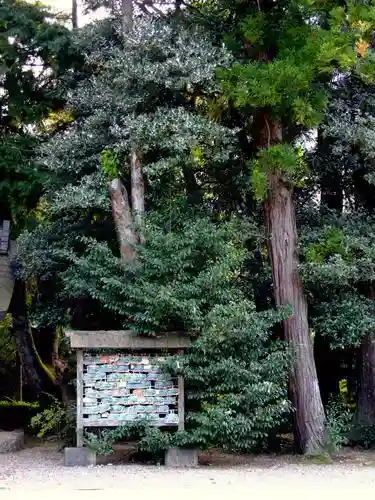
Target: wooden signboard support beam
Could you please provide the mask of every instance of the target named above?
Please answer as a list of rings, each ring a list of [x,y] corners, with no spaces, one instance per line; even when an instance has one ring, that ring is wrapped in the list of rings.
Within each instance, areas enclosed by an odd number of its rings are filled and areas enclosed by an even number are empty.
[[[178,430],[183,431],[185,428],[185,399],[184,378],[180,375],[178,378],[178,419],[179,417],[178,424]]]
[[[83,350],[77,350],[76,354],[77,364],[77,373],[76,392],[77,396],[76,421],[76,433],[77,447],[83,447],[83,434],[84,430],[83,419],[83,404],[84,390],[83,371],[84,367],[83,362]]]
[[[182,432],[185,428],[185,391],[184,380],[183,376],[179,375],[178,378],[178,417],[179,417],[178,424],[178,430]],[[181,348],[181,350],[179,350],[179,355],[183,356],[184,352]]]

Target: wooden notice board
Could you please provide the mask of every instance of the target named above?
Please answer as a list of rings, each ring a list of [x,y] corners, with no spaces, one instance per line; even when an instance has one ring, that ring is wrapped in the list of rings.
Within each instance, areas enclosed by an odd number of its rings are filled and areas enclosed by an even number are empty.
[[[71,339],[71,347],[77,350],[77,446],[83,446],[83,432],[85,427],[115,427],[146,420],[151,426],[166,427],[177,427],[180,431],[184,429],[185,414],[184,381],[182,376],[173,378],[162,368],[167,356],[173,356],[173,352],[180,354],[190,345],[190,339],[173,333],[168,337],[142,337],[126,331],[122,332],[69,332],[65,334]]]
[[[160,426],[177,426],[179,422],[178,407],[179,392],[177,379],[172,378],[161,370],[161,366],[166,357],[143,354],[92,355],[86,352],[83,357],[83,427],[100,427],[117,426],[127,423],[133,423],[141,420],[147,420],[151,425]]]

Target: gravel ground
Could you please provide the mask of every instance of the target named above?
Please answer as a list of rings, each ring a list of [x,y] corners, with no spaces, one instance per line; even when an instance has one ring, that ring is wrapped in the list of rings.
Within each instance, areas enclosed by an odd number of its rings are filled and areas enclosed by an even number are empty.
[[[340,500],[345,499],[355,500],[358,495],[375,492],[375,466],[344,462],[330,465],[319,465],[291,463],[285,463],[281,460],[267,460],[260,463],[232,466],[203,466],[198,469],[182,470],[175,470],[152,466],[126,465],[111,465],[86,468],[65,468],[62,464],[62,455],[51,447],[33,447],[17,453],[0,455],[0,499],[51,500],[62,498],[66,500],[89,500],[123,498],[127,500],[168,500],[178,495],[178,500],[194,500],[212,498],[249,497],[278,498],[318,500],[325,498],[335,499],[335,495],[340,495]]]

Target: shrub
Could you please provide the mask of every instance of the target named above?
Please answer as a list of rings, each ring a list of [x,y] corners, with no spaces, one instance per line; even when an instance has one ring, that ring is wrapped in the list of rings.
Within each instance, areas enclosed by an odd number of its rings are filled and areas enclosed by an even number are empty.
[[[99,430],[94,432],[86,432],[84,436],[84,444],[99,455],[107,456],[113,453],[113,446],[117,441],[126,440],[136,441],[136,450],[145,456],[149,455],[158,461],[162,459],[162,452],[172,447],[182,447],[192,445],[192,436],[187,432],[183,431],[171,432],[150,426],[147,422],[138,421],[140,422],[128,424],[112,429]]]
[[[353,429],[350,435],[350,444],[360,446],[366,449],[372,449],[375,445],[375,425],[366,424],[357,424]]]
[[[40,409],[39,403],[35,402],[31,402],[8,400],[0,400],[0,428],[4,430],[10,430],[27,428],[31,419]]]
[[[284,345],[271,340],[272,326],[284,315],[271,311],[259,314],[252,303],[244,300],[214,307],[207,317],[201,333],[183,361],[182,370],[185,377],[190,402],[194,404],[196,410],[187,414],[187,429],[192,439],[202,448],[217,446],[230,450],[251,451],[264,447],[270,435],[285,419],[290,411],[290,404],[287,397],[287,384],[289,357]]]
[[[75,418],[76,410],[74,402],[68,407],[67,407],[55,397],[51,396],[51,405],[37,414],[31,419],[30,425],[33,430],[37,432],[37,438],[54,439],[61,441],[66,445],[73,444],[75,440]]]
[[[350,432],[353,426],[353,410],[345,401],[342,395],[338,395],[338,396],[331,398],[328,404],[326,411],[327,418],[326,421],[326,425],[328,437],[328,442],[333,452],[337,452],[341,447],[348,444]]]

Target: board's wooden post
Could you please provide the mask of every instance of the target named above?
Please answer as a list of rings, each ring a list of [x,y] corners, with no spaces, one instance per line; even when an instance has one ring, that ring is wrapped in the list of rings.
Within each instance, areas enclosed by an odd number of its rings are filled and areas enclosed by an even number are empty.
[[[77,403],[76,426],[76,433],[77,447],[83,447],[83,365],[83,350],[77,350],[76,356],[77,362],[77,381],[76,385]]]
[[[178,424],[178,430],[182,432],[185,428],[185,394],[184,379],[182,375],[178,375],[178,419],[179,417]],[[179,354],[179,355],[183,355],[184,351],[180,349]]]

